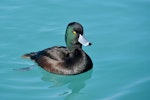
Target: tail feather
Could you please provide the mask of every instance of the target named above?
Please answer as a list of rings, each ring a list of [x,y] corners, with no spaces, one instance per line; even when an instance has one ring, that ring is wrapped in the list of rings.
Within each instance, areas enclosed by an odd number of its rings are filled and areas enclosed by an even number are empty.
[[[30,52],[32,53],[25,54],[21,57],[23,58],[30,59],[34,59],[36,55],[36,52]]]

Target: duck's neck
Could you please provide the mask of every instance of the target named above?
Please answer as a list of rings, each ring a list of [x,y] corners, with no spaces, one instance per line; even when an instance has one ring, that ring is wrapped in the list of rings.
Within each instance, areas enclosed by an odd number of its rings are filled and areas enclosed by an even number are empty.
[[[73,44],[69,43],[71,44],[67,44],[67,48],[71,51],[74,50],[78,48],[82,48],[82,45],[80,44]]]

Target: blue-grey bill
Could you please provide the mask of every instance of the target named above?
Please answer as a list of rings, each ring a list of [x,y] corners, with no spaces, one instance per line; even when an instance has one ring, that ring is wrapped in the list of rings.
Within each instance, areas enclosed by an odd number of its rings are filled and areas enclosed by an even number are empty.
[[[85,46],[91,45],[91,43],[86,40],[80,33],[79,35],[78,42]]]

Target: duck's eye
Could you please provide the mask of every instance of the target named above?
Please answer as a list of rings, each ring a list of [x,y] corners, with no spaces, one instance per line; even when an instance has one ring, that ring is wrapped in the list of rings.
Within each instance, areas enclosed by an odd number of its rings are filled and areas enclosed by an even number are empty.
[[[73,34],[77,34],[76,31],[73,31]]]

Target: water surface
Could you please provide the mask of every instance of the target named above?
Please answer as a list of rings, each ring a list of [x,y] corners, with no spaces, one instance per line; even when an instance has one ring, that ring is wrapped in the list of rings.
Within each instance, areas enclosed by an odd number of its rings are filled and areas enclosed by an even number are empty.
[[[85,1],[81,0],[74,1],[62,0],[1,0],[0,3],[0,57],[0,77],[1,81],[0,86],[0,96],[1,100],[29,100],[33,99],[40,100],[112,100],[150,100],[150,72],[150,27],[150,0],[104,0],[98,1],[94,0],[90,1],[90,0]],[[94,65],[92,70],[83,74],[72,76],[64,76],[48,73],[39,67],[33,62],[28,60],[22,59],[21,55],[29,52],[41,50],[56,45],[65,45],[64,36],[67,24],[73,21],[80,22],[84,27],[85,37],[94,44],[90,47],[83,47],[93,61]],[[28,70],[13,70],[27,67],[32,69]]]

